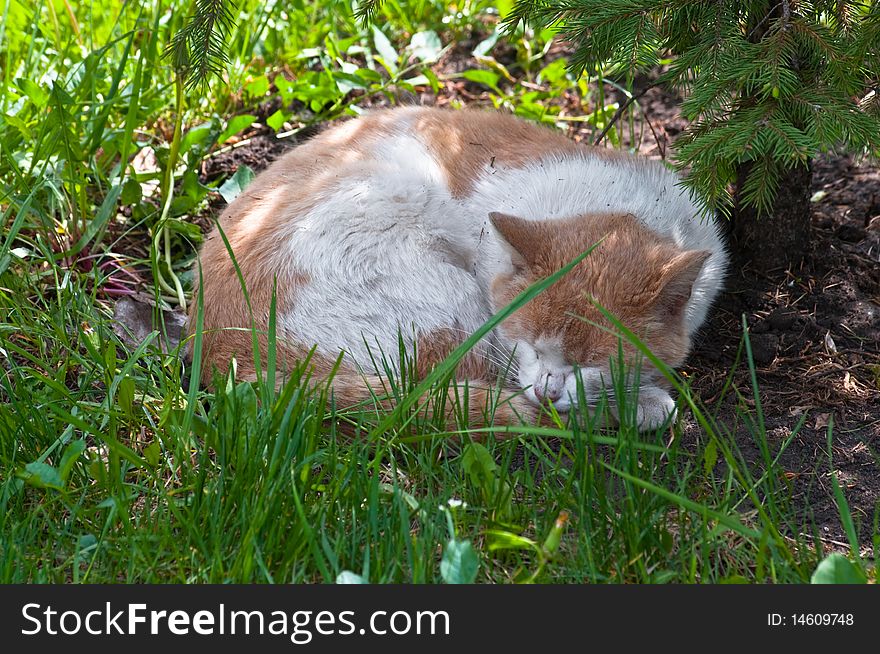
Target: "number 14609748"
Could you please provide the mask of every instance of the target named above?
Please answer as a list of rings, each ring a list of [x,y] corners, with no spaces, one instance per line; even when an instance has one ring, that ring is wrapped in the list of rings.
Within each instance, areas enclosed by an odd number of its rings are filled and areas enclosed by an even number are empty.
[[[854,625],[854,615],[851,613],[794,613],[785,615],[777,613],[769,613],[767,616],[767,622],[768,626],[850,626]]]

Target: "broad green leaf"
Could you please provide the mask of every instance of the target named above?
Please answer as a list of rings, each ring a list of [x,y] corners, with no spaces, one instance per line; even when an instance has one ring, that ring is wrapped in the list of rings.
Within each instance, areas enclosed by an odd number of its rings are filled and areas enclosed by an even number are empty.
[[[403,80],[403,83],[412,86],[425,86],[429,85],[429,79],[425,75],[422,74]]]
[[[497,61],[494,57],[488,56],[475,56],[475,59],[480,63],[497,72],[501,76],[513,83],[517,83],[516,79],[502,63]]]
[[[539,38],[541,41],[548,42],[552,40],[556,37],[557,33],[555,28],[549,27],[541,30],[538,33]]]
[[[142,188],[139,182],[133,178],[129,177],[122,186],[122,190],[119,200],[123,206],[127,206],[134,205],[140,202],[142,198]]]
[[[500,33],[496,28],[490,36],[480,42],[472,51],[472,55],[477,56],[487,56],[499,39]]]
[[[717,444],[714,438],[710,438],[703,455],[704,463],[704,471],[707,476],[711,474],[717,461],[718,455]]]
[[[399,58],[399,54],[393,46],[385,34],[374,24],[372,27],[374,44],[377,52],[381,58],[383,64],[392,74],[396,74],[398,70],[397,62]]]
[[[158,465],[161,454],[161,446],[159,441],[153,441],[151,444],[143,448],[142,452],[149,465],[155,467]]]
[[[337,575],[335,583],[344,585],[347,584],[364,584],[369,583],[362,576],[348,570],[344,570]]]
[[[233,136],[237,135],[256,121],[256,116],[246,114],[233,117],[228,123],[226,127],[217,140],[217,144],[219,145],[225,142]]]
[[[77,546],[80,551],[93,547],[97,542],[97,538],[92,534],[83,534],[78,540]]]
[[[442,49],[442,44],[439,36],[433,29],[413,34],[409,47],[412,54],[422,62],[435,61],[439,56]]]
[[[242,164],[230,178],[225,181],[223,185],[219,188],[219,192],[227,203],[231,203],[250,183],[254,179],[255,175],[254,171],[246,165]]]
[[[422,73],[427,79],[434,93],[439,93],[440,87],[441,87],[439,79],[435,73],[429,68],[425,67]]]
[[[553,116],[548,113],[548,108],[553,108],[547,106],[535,103],[529,103],[527,102],[517,105],[514,111],[514,115],[529,120],[537,122],[553,122]]]
[[[462,454],[461,460],[463,468],[470,478],[473,484],[479,488],[491,492],[492,488],[492,483],[495,477],[495,473],[498,467],[489,451],[481,444],[473,442],[467,445]]]
[[[0,124],[7,123],[15,127],[25,139],[32,139],[31,132],[26,123],[18,117],[13,115],[8,114],[4,116],[0,116]]]
[[[866,584],[866,579],[862,571],[846,557],[839,553],[833,553],[820,562],[811,578],[811,584]]]
[[[514,0],[496,0],[495,5],[498,11],[499,18],[502,22],[513,8],[514,4]]]
[[[462,77],[470,81],[485,85],[500,93],[500,91],[497,84],[500,78],[498,74],[488,70],[476,69],[468,70],[461,73]]]
[[[539,83],[548,84],[552,86],[559,85],[569,86],[569,82],[567,78],[567,67],[568,61],[566,57],[561,57],[546,66],[539,72],[538,79]]]
[[[320,58],[324,52],[321,48],[313,47],[311,48],[306,48],[300,51],[295,57],[296,59]]]
[[[127,376],[120,380],[117,391],[117,402],[127,417],[131,418],[133,414],[133,408],[135,389],[135,381],[130,377]]]
[[[674,546],[675,542],[673,534],[667,529],[661,529],[659,534],[661,546],[666,553],[670,553]]]
[[[112,375],[115,372],[118,361],[116,344],[111,340],[107,342],[104,352],[104,361],[107,372]]]
[[[25,471],[21,475],[25,482],[32,486],[39,488],[52,488],[61,490],[63,486],[63,481],[58,470],[54,467],[48,464],[40,462],[35,462],[25,465]]]
[[[453,539],[447,543],[441,562],[440,569],[443,580],[449,584],[468,584],[473,583],[476,577],[479,565],[479,557],[469,541]]]
[[[188,169],[184,175],[181,184],[182,189],[186,197],[196,203],[205,197],[212,189],[201,183],[198,173],[196,169]]]
[[[288,116],[284,111],[279,109],[267,118],[266,122],[268,126],[277,132],[281,129]]]
[[[90,534],[85,534],[79,537],[77,541],[77,559],[81,562],[85,562],[89,560],[89,555],[97,546],[98,541],[94,535],[89,533]]]
[[[173,232],[184,235],[188,239],[194,242],[200,242],[202,239],[202,232],[198,226],[183,220],[173,219],[175,220],[168,220],[165,224],[168,229]]]
[[[25,78],[21,78],[15,81],[19,89],[27,95],[37,108],[41,108],[45,106],[49,99],[49,93],[39,85],[30,79]]]
[[[400,497],[408,506],[412,511],[416,511],[419,509],[420,505],[419,501],[411,494],[391,484],[380,484],[380,489],[386,494]]]
[[[278,74],[275,78],[273,83],[274,83],[283,101],[284,105],[288,105],[293,99],[293,93],[296,87],[295,83],[288,80],[282,75]]]
[[[255,98],[264,96],[268,92],[269,86],[269,80],[264,76],[260,76],[245,85],[245,90],[248,95]]]
[[[63,483],[66,482],[73,467],[79,458],[86,449],[86,441],[79,439],[69,443],[65,449],[59,467],[59,475]]]
[[[359,68],[355,70],[357,74],[361,79],[379,84],[381,84],[383,80],[381,74],[374,70],[367,68]]]
[[[338,88],[342,94],[346,94],[355,89],[367,89],[369,86],[369,82],[358,75],[356,66],[347,66],[340,72],[333,73]],[[349,67],[349,70],[344,69]]]
[[[487,530],[486,534],[489,550],[492,551],[518,549],[537,549],[537,543],[530,539],[507,531],[499,530]]]
[[[181,140],[180,152],[183,153],[189,152],[194,146],[203,142],[210,134],[213,126],[210,121],[201,124],[187,131]]]

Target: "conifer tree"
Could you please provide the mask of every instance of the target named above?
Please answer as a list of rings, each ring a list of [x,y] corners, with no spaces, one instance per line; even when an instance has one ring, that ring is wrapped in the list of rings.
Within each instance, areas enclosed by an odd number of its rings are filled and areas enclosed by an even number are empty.
[[[674,161],[691,187],[712,207],[731,218],[731,240],[735,253],[764,271],[797,263],[809,248],[809,209],[812,159],[821,151],[843,148],[857,155],[877,153],[880,146],[880,5],[877,1],[719,0],[518,0],[508,20],[509,27],[524,21],[540,27],[555,27],[574,47],[571,66],[578,72],[599,70],[632,81],[638,73],[661,70],[657,83],[675,90],[683,95],[682,111],[690,126],[674,143]],[[661,69],[660,58],[672,60]]]

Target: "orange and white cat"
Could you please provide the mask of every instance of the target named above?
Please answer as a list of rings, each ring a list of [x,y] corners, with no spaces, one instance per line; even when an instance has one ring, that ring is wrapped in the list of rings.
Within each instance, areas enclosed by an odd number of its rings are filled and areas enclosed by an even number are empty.
[[[462,361],[457,376],[468,381],[472,419],[480,421],[502,361],[510,361],[509,384],[493,417],[497,424],[533,420],[538,406],[551,402],[562,412],[570,409],[580,381],[588,401],[598,398],[609,378],[609,360],[617,357],[619,339],[591,322],[602,322],[592,298],[614,314],[670,366],[680,365],[722,282],[727,260],[716,224],[700,220],[698,207],[661,163],[579,145],[546,128],[493,112],[405,108],[374,112],[338,125],[291,151],[258,176],[226,210],[219,221],[246,282],[257,330],[266,333],[273,286],[277,283],[278,360],[289,368],[315,345],[316,374],[325,374],[342,351],[344,364],[332,383],[338,406],[385,394],[376,361],[397,370],[400,337],[417,356],[417,370],[423,375],[528,285],[558,270],[600,239],[599,247],[567,275],[504,322]],[[235,357],[239,378],[254,378],[250,315],[228,248],[215,228],[201,249],[205,382],[215,366],[225,371]],[[637,406],[640,430],[661,426],[676,407],[655,371],[646,366],[642,372]]]

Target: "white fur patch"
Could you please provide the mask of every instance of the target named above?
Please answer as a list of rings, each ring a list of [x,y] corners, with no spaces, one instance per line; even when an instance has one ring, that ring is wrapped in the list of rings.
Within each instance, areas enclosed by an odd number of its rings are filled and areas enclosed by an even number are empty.
[[[278,321],[287,334],[308,345],[317,343],[321,352],[334,356],[344,349],[362,368],[383,367],[382,358],[395,370],[398,364],[400,331],[410,352],[416,335],[456,325],[470,335],[490,316],[485,292],[471,273],[473,250],[459,223],[464,213],[442,183],[443,174],[423,146],[409,135],[388,138],[376,151],[383,158],[359,165],[356,174],[345,176],[327,192],[326,200],[292,225],[288,252],[295,268],[309,279],[298,291],[293,308]]]

